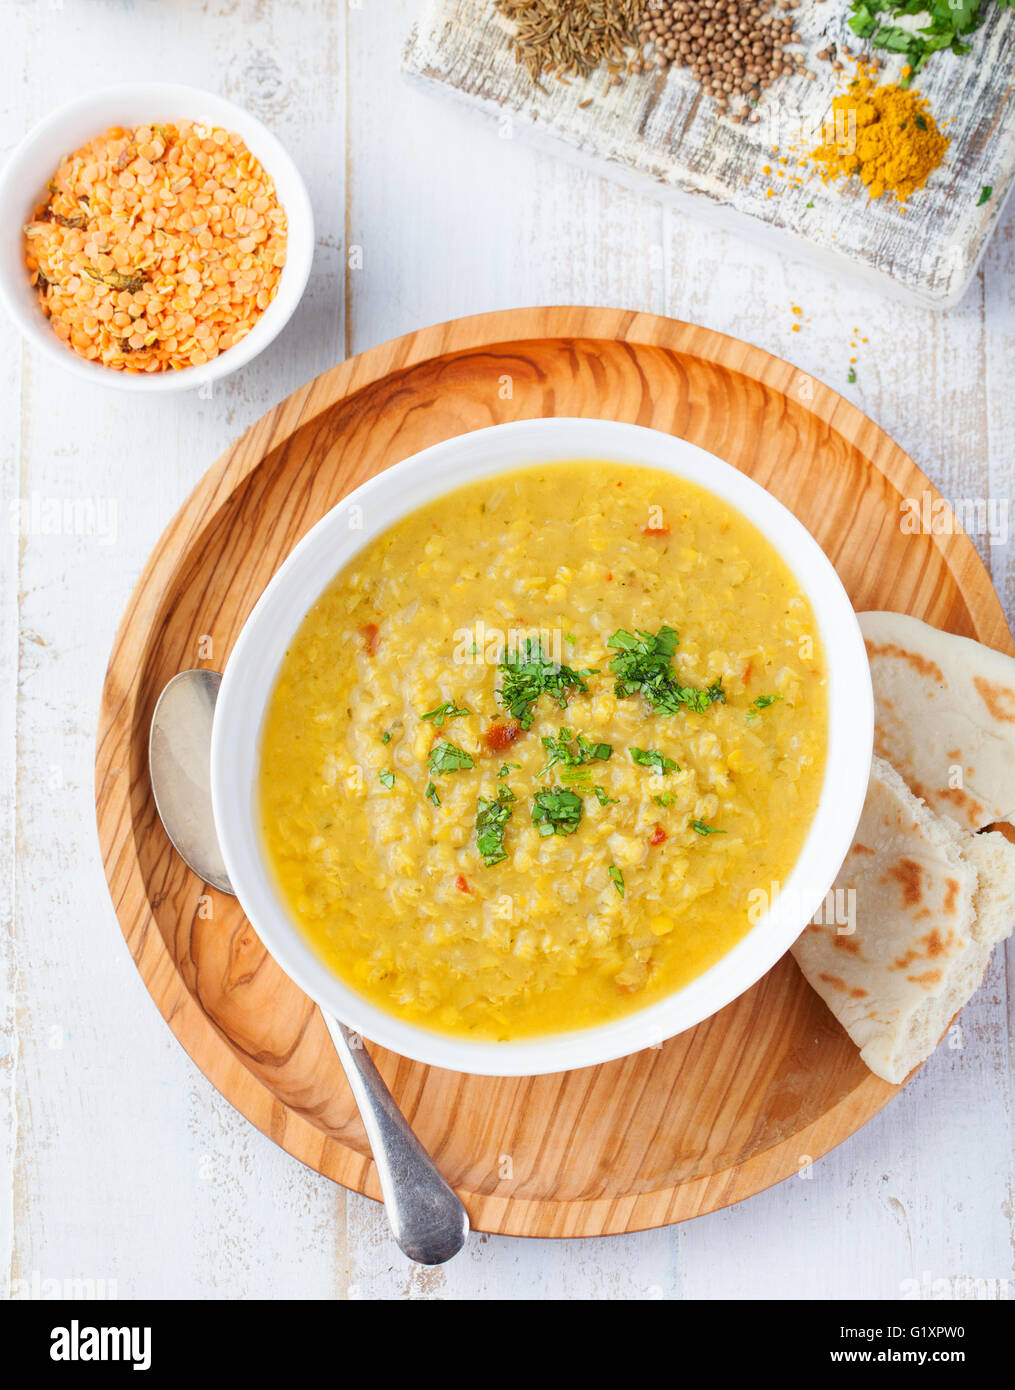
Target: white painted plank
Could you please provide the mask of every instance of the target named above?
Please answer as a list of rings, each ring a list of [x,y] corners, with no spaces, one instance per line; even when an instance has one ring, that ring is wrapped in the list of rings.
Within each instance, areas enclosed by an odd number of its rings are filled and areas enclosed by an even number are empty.
[[[22,417],[20,344],[10,333],[0,339],[0,504],[0,787],[4,788],[0,801],[0,1181],[4,1186],[0,1205],[0,1272],[10,1268],[14,1246],[15,1194],[12,1173],[18,1141],[16,1079],[19,1062],[16,1017],[20,975],[13,925],[14,905],[14,843],[17,722],[16,717],[18,659],[18,607],[20,548],[16,514],[3,504],[17,498]],[[5,156],[16,142],[24,121],[23,98],[19,90],[0,114],[0,146]]]
[[[22,565],[22,656],[18,754],[19,840],[16,939],[19,962],[17,1211],[12,1280],[87,1278],[115,1283],[119,1296],[333,1296],[343,1256],[344,1193],[291,1160],[230,1109],[190,1063],[150,1002],[118,932],[99,863],[94,826],[92,762],[99,690],[116,623],[147,554],[181,499],[222,449],[271,404],[343,355],[344,325],[340,247],[326,230],[309,291],[292,323],[263,358],[217,388],[213,398],[136,401],[108,391],[80,390],[58,369],[25,355],[25,415],[20,470],[25,499],[109,499],[115,507],[115,537],[32,534],[26,539]],[[144,5],[130,15],[131,42],[164,53],[167,74],[223,90],[267,119],[307,171],[321,228],[341,226],[345,175],[341,74],[344,34],[324,0],[302,6],[297,29],[287,34],[283,15],[266,7],[248,41],[237,44],[235,13],[187,11],[185,24],[166,7]],[[30,3],[18,13],[26,111],[8,114],[21,127],[42,115],[55,94],[123,77],[123,49],[108,39],[123,14],[69,3],[57,17]]]

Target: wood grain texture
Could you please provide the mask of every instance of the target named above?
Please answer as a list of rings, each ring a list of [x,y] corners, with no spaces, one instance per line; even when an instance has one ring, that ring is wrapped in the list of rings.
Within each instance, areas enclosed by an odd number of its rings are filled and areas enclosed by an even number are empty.
[[[850,272],[885,290],[937,308],[956,303],[970,283],[1015,178],[1015,17],[994,6],[973,38],[974,51],[965,59],[942,52],[920,73],[919,86],[952,140],[945,165],[904,211],[889,196],[873,203],[858,182],[826,186],[813,170],[800,186],[791,185],[799,153],[821,143],[821,131],[840,78],[813,55],[830,44],[858,53],[862,47],[848,26],[846,5],[802,5],[793,16],[816,79],[784,77],[761,94],[758,124],[739,125],[721,117],[686,69],[631,78],[609,89],[602,73],[562,83],[547,77],[538,88],[515,61],[510,26],[486,0],[427,0],[404,57],[405,73],[426,89],[496,121],[502,140],[519,136],[628,186],[750,235],[779,238],[783,250],[815,256],[834,273]],[[897,78],[903,58],[891,56],[886,71]],[[987,184],[995,191],[986,203],[978,201]],[[789,158],[782,173],[773,150]]]
[[[379,1192],[360,1123],[316,1009],[269,958],[233,899],[213,896],[210,916],[200,886],[175,857],[158,823],[147,777],[147,735],[153,704],[166,679],[197,661],[210,637],[212,665],[221,665],[267,580],[304,532],[364,478],[438,440],[500,421],[546,415],[606,415],[682,435],[749,473],[797,513],[830,555],[857,607],[896,607],[1005,650],[1013,650],[1002,610],[975,549],[965,535],[907,536],[899,529],[899,501],[934,491],[912,461],[857,409],[808,375],[750,345],[677,321],[612,310],[558,308],[482,315],[415,333],[355,357],[296,392],[246,433],[202,481],[159,542],[124,616],[106,677],[96,767],[99,830],[113,902],[132,953],[157,1004],[192,1057],[228,1099],[276,1142],[325,1175],[375,1197]],[[780,1180],[850,1135],[896,1093],[867,1072],[844,1034],[786,957],[764,980],[718,1015],[661,1047],[585,1072],[522,1080],[459,1076],[376,1051],[382,1073],[482,1230],[548,1236],[617,1233],[672,1222],[725,1206]]]

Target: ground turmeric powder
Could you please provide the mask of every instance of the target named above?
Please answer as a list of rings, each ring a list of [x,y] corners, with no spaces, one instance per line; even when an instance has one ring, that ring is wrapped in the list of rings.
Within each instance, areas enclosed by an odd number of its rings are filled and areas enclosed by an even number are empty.
[[[939,130],[926,100],[913,91],[891,84],[877,85],[873,69],[860,62],[845,91],[835,97],[825,130],[825,142],[811,152],[811,159],[818,164],[825,180],[852,175],[858,176],[867,187],[871,198],[877,199],[889,191],[903,206],[910,195],[924,186],[931,173],[940,165],[950,142]]]

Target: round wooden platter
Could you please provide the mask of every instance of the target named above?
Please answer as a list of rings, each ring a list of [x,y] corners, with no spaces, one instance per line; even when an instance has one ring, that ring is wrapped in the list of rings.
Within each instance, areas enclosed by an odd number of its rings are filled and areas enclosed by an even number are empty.
[[[553,414],[632,421],[687,438],[751,475],[797,513],[832,559],[857,609],[892,607],[1010,652],[1012,639],[986,572],[966,535],[904,535],[899,502],[937,493],[910,459],[871,421],[826,386],[755,347],[685,323],[621,311],[563,307],[488,314],[429,328],[368,351],[322,375],[263,416],[209,472],[164,533],[132,596],[114,645],[104,690],[97,748],[97,817],[107,876],[123,934],[156,1004],[197,1065],[232,1104],[292,1155],[338,1182],[376,1198],[380,1190],[362,1127],[317,1009],[271,960],[233,899],[205,889],[173,853],[156,815],[147,769],[148,732],[154,701],[172,674],[199,664],[223,669],[237,634],[266,583],[299,538],[349,490],[400,459],[450,436],[503,421]],[[482,1231],[544,1237],[612,1234],[675,1222],[736,1202],[792,1174],[856,1131],[896,1093],[868,1072],[850,1041],[786,956],[760,983],[714,1017],[662,1046],[595,1069],[533,1078],[499,1079],[449,1073],[371,1048],[393,1093]]]

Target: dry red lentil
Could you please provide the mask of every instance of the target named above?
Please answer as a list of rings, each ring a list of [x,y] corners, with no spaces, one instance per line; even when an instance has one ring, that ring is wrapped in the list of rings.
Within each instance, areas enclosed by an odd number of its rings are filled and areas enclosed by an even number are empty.
[[[277,292],[286,256],[287,226],[271,179],[237,134],[183,122],[126,129],[114,127],[65,158],[48,184],[48,196],[24,230],[26,264],[42,306],[59,337],[81,356],[129,372],[159,372],[203,364],[243,339]]]

